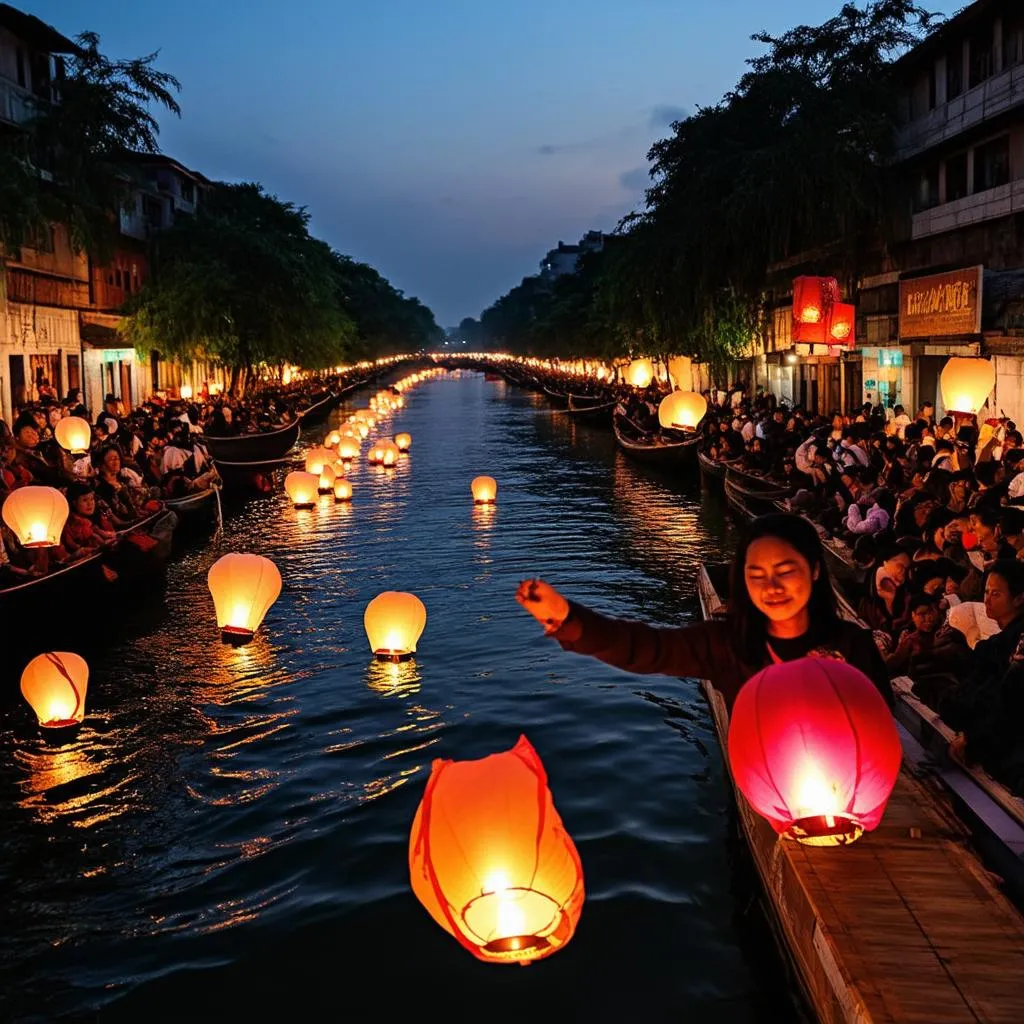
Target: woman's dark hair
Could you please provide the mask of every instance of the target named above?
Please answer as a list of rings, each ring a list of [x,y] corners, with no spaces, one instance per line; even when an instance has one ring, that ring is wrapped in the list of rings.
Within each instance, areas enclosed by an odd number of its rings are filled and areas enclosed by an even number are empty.
[[[745,663],[759,666],[764,660],[768,636],[766,618],[753,604],[746,586],[745,563],[748,550],[754,541],[768,537],[775,538],[793,547],[809,564],[812,574],[817,570],[808,604],[810,631],[823,637],[830,636],[839,621],[832,584],[817,531],[809,521],[798,515],[783,513],[775,513],[759,517],[751,522],[742,537],[732,564],[729,606],[729,622],[734,648]]]
[[[995,560],[987,569],[985,573],[985,579],[994,574],[1004,580],[1012,596],[1017,597],[1024,594],[1024,564],[1012,558]]]

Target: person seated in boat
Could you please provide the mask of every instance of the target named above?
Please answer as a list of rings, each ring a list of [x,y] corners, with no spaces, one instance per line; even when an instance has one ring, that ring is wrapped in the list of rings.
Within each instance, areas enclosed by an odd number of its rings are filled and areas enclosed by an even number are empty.
[[[746,529],[732,564],[732,583],[726,618],[671,629],[607,617],[568,599],[542,579],[523,580],[516,593],[516,599],[565,650],[594,656],[617,668],[640,674],[659,674],[709,679],[730,709],[742,684],[759,670],[772,664],[809,656],[843,659],[867,674],[891,707],[893,695],[888,673],[869,631],[841,619],[817,532],[811,523],[795,514],[777,513],[756,518]]]
[[[857,607],[858,616],[876,634],[876,639],[887,638],[884,646],[891,651],[895,638],[909,622],[909,593],[906,583],[913,557],[893,541],[880,547],[874,564],[868,574],[867,591]]]
[[[19,468],[19,475],[29,474],[33,484],[60,488],[67,482],[61,466],[49,463],[39,450],[40,438],[39,427],[36,420],[31,414],[21,413],[13,425],[13,433],[16,449],[15,462]]]
[[[82,557],[113,545],[118,541],[115,526],[109,514],[100,507],[96,494],[87,484],[70,484],[67,495],[70,513],[62,534],[62,544],[72,556]]]
[[[106,506],[116,526],[121,529],[144,516],[148,496],[143,490],[141,477],[123,464],[120,450],[115,445],[109,445],[93,454],[97,472],[95,487],[97,495]]]

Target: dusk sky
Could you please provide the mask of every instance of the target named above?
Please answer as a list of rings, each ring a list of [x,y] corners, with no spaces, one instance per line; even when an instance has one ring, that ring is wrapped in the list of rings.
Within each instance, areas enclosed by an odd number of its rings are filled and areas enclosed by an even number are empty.
[[[255,180],[280,197],[309,207],[313,233],[355,258],[371,263],[397,286],[432,307],[442,327],[479,312],[529,273],[559,240],[575,243],[588,228],[608,230],[643,197],[647,149],[683,113],[714,102],[738,80],[745,58],[760,50],[748,37],[761,28],[777,33],[797,23],[819,23],[839,10],[841,0],[429,0],[183,0],[159,4],[106,0],[13,0],[69,36],[93,29],[110,57],[132,57],[160,49],[159,66],[180,78],[182,118],[162,117],[161,149],[214,180]],[[962,0],[933,0],[926,7],[950,15]]]

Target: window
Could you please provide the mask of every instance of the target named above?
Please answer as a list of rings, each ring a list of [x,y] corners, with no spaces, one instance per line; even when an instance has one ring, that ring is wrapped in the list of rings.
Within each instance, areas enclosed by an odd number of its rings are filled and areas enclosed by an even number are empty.
[[[180,185],[182,200],[190,204],[194,203],[194,187],[192,182],[182,179]]]
[[[970,70],[969,87],[973,88],[980,84],[993,74],[993,38],[991,26],[988,31],[970,39]]]
[[[956,49],[947,54],[946,66],[947,72],[947,100],[951,100],[961,95],[963,91],[963,61],[961,49]]]
[[[26,66],[25,53],[22,47],[18,47],[16,51],[16,72],[18,85],[24,89],[26,86]]]
[[[81,389],[81,383],[79,357],[78,355],[68,354],[67,359],[68,389],[70,390]]]
[[[967,153],[963,152],[947,159],[946,164],[946,192],[945,201],[950,202],[964,198],[967,194]]]
[[[937,163],[924,169],[919,173],[914,193],[913,212],[917,213],[933,208],[939,204],[939,164]]]
[[[1007,184],[1010,180],[1009,167],[1009,136],[1007,135],[978,146],[974,151],[974,193],[981,192]]]
[[[1009,24],[1004,21],[1003,38],[1003,67],[1007,68],[1024,61],[1024,22],[1014,25]]]

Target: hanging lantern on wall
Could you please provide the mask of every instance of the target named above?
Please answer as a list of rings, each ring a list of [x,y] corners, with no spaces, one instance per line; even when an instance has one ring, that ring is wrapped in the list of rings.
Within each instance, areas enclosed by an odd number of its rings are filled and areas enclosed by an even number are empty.
[[[179,394],[182,401],[190,401],[193,397],[194,392],[192,386],[184,384],[179,387]]]
[[[794,343],[825,344],[831,340],[828,329],[831,323],[833,306],[840,301],[838,281],[832,277],[801,276],[794,279],[792,316],[793,322],[792,339]]]
[[[292,471],[286,477],[284,483],[285,491],[296,508],[312,507],[315,503],[319,484],[319,475],[311,473],[298,471]]]
[[[322,447],[318,447],[310,450],[307,454],[305,460],[305,471],[319,476],[325,466],[330,465],[334,460],[334,453],[330,450]]]
[[[498,485],[495,479],[485,475],[474,478],[471,483],[471,490],[474,502],[478,504],[494,504],[496,500]]]
[[[353,494],[353,487],[350,481],[346,478],[340,476],[335,479],[334,486],[334,494],[336,502],[346,502],[351,501]]]
[[[236,645],[248,643],[262,623],[267,612],[277,599],[282,589],[282,580],[276,565],[268,558],[254,554],[230,553],[223,556],[212,565],[208,573],[208,586],[214,601],[217,623],[224,641]]]
[[[659,423],[664,428],[694,431],[707,412],[707,402],[703,396],[694,392],[677,390],[672,392],[660,402],[658,410]]]
[[[21,545],[26,548],[45,548],[59,545],[62,532],[69,514],[69,508],[66,498],[59,490],[50,487],[29,485],[17,488],[9,493],[3,504],[2,519],[14,533]]]
[[[67,451],[73,454],[84,454],[90,447],[92,436],[91,428],[87,420],[74,416],[67,416],[58,421],[54,430],[55,437],[59,445]]]
[[[902,750],[892,715],[879,691],[863,673],[845,662],[827,658],[808,657],[767,667],[747,681],[738,694],[731,714],[728,737],[728,759],[735,783],[755,810],[778,832],[808,845],[825,846],[848,844],[878,826],[900,770]]]
[[[645,388],[649,386],[654,377],[654,368],[651,360],[646,358],[632,360],[625,369],[625,379],[628,384],[638,388]]]
[[[388,591],[380,594],[367,605],[364,615],[364,626],[371,649],[377,658],[384,660],[400,661],[409,657],[417,650],[416,645],[426,625],[426,610],[421,600],[413,594]]]
[[[833,304],[829,325],[830,340],[840,344],[851,344],[855,338],[855,327],[856,309],[854,305],[840,302]]]
[[[400,451],[404,453],[410,450],[412,439],[410,433],[403,432],[395,435],[394,442]]]
[[[80,725],[84,717],[89,671],[87,663],[81,656],[70,652],[47,652],[34,657],[23,670],[20,683],[21,693],[36,714],[40,727],[47,729],[66,729]]]
[[[336,474],[333,465],[328,464],[323,466],[318,479],[318,492],[321,494],[330,494],[333,490]]]
[[[945,365],[941,373],[940,382],[943,404],[947,412],[963,414],[977,414],[991,393],[995,385],[995,368],[991,360],[983,357],[951,357]]]
[[[478,959],[488,962],[528,964],[556,952],[572,939],[581,914],[585,895],[580,857],[557,812],[541,759],[524,735],[511,750],[470,761],[435,760],[411,830],[409,849],[410,878],[413,891],[433,919]]]

